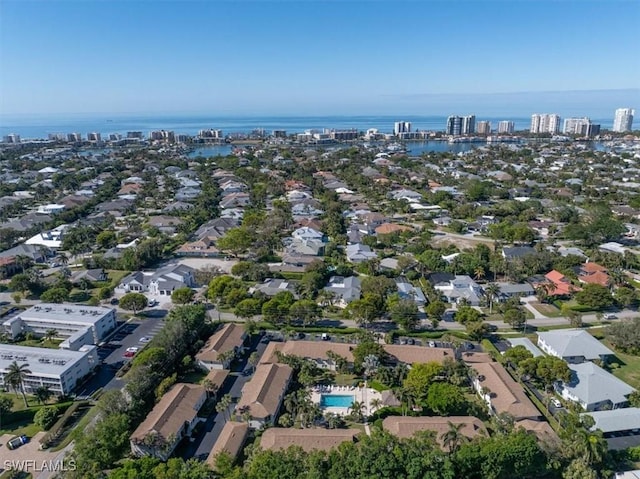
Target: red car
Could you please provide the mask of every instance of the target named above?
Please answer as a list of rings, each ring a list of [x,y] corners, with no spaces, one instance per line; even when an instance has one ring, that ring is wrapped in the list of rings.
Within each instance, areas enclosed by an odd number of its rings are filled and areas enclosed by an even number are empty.
[[[135,352],[131,351],[126,351],[123,356],[126,358],[131,358],[135,356]]]

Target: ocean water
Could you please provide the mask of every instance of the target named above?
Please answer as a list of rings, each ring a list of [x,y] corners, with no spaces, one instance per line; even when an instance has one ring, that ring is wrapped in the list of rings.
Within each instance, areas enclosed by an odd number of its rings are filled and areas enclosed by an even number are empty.
[[[81,115],[59,117],[0,117],[0,137],[12,133],[18,134],[24,139],[46,138],[51,133],[64,133],[79,132],[84,137],[90,132],[98,132],[105,136],[111,133],[125,134],[129,131],[142,131],[145,135],[154,130],[172,130],[178,133],[194,135],[201,129],[221,129],[224,134],[250,132],[256,129],[263,129],[268,132],[278,128],[291,133],[302,132],[309,129],[346,129],[355,128],[362,131],[371,128],[375,128],[384,133],[391,133],[395,121],[411,121],[413,131],[419,130],[444,131],[446,124],[447,116],[388,116],[265,116],[257,117],[209,116],[119,116]],[[528,129],[530,124],[530,116],[506,118],[486,117],[477,114],[476,121],[489,120],[495,129],[500,120],[514,120],[516,130]],[[610,128],[612,120],[603,120],[593,119],[594,123],[601,123],[603,128]]]

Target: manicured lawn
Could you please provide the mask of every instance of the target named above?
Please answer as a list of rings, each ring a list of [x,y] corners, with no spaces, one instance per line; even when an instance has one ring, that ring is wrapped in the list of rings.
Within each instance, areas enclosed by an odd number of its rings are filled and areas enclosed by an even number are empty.
[[[34,339],[30,340],[25,340],[20,342],[14,343],[21,346],[36,347],[46,348],[53,349],[59,349],[59,344],[63,341],[59,340],[46,340],[44,341],[40,339]]]
[[[111,282],[111,286],[113,287],[117,286],[124,277],[129,273],[128,271],[116,270],[107,270],[108,277]]]
[[[614,358],[610,363],[619,363],[620,367],[615,369],[611,367],[611,372],[617,377],[631,386],[637,389],[640,389],[640,356],[634,356],[620,352],[615,350],[608,341],[605,339],[600,341],[614,351],[617,359]]]
[[[206,377],[207,373],[200,370],[196,370],[188,373],[180,377],[178,381],[188,383],[198,384]]]
[[[552,317],[553,318],[562,316],[560,310],[553,305],[545,303],[534,302],[530,303],[532,307],[542,314],[548,317]]]
[[[37,411],[44,406],[37,403],[34,397],[27,396],[29,407],[25,408],[23,399],[21,394],[17,395],[14,393],[1,393],[0,397],[9,397],[13,402],[13,407],[10,413],[3,415],[0,430],[0,435],[7,433],[18,435],[26,435],[31,438],[42,429],[33,424],[33,419]],[[72,402],[58,404],[52,398],[47,405],[57,405],[63,412]]]
[[[377,391],[381,392],[389,389],[391,388],[387,386],[380,382],[376,380],[371,380],[373,381],[368,381],[368,386]]]
[[[345,386],[351,386],[356,381],[357,377],[357,376],[350,374],[339,374],[339,373],[335,375],[335,381],[336,385]]]

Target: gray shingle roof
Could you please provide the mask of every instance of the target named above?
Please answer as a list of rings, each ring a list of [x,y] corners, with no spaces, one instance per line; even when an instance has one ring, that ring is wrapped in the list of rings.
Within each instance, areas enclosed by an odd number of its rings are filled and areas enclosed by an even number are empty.
[[[589,362],[577,364],[572,364],[568,367],[574,372],[573,377],[570,383],[563,386],[573,395],[578,398],[587,405],[594,404],[609,400],[614,404],[625,403],[627,395],[634,391],[632,387],[622,381],[593,363]]]
[[[595,421],[594,429],[601,429],[604,433],[629,430],[640,429],[640,408],[620,408],[618,409],[585,413],[591,416]]]
[[[577,329],[565,329],[538,333],[538,336],[562,358],[574,356],[583,357],[586,359],[599,359],[603,355],[614,355],[612,351],[597,340],[586,331]]]

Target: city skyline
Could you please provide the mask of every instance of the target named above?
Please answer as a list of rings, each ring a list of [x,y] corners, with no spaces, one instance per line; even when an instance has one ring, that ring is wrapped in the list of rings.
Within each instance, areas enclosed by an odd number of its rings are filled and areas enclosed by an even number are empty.
[[[210,112],[215,115],[368,114],[446,114],[458,110],[485,110],[484,114],[509,115],[545,102],[570,116],[609,116],[608,110],[640,103],[640,61],[628,54],[640,16],[636,2],[339,2],[162,2],[162,8],[151,8],[149,2],[117,2],[106,8],[103,2],[21,2],[4,0],[0,20],[0,111],[1,115],[55,115],[63,113],[173,114]],[[474,37],[491,47],[482,52],[467,46]],[[582,38],[580,51],[574,48],[574,38]],[[541,31],[553,31],[555,35],[540,35]],[[598,32],[585,38],[584,31]]]

